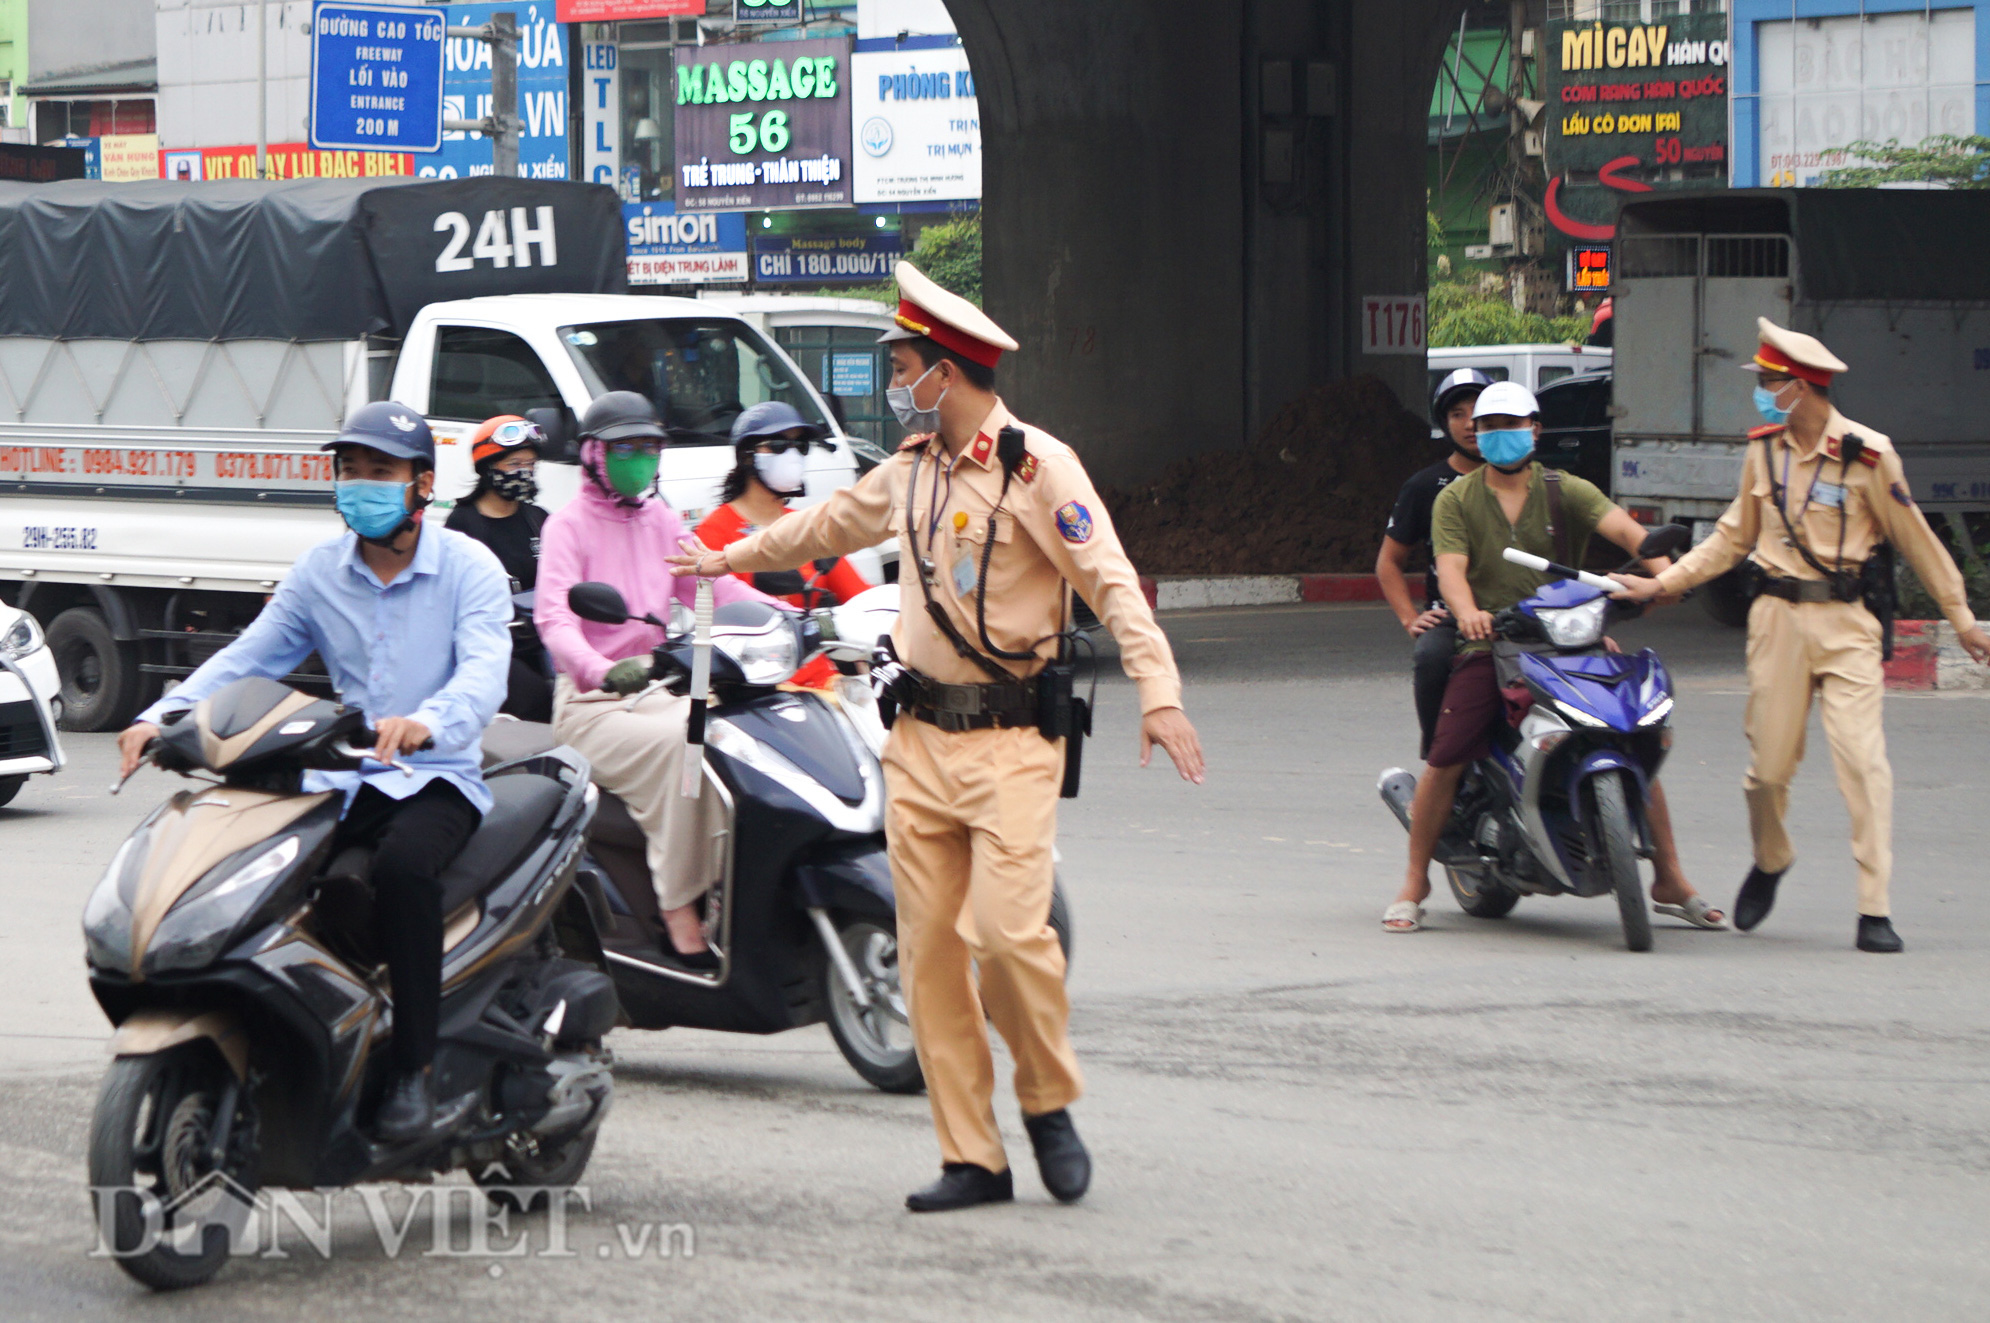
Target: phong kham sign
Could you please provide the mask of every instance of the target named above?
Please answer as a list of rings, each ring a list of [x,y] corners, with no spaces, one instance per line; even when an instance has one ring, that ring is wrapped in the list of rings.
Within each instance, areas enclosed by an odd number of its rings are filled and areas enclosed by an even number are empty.
[[[1545,163],[1550,179],[1545,202],[1550,222],[1566,237],[1589,242],[1605,242],[1614,234],[1614,215],[1620,195],[1669,188],[1704,187],[1726,178],[1729,72],[1727,14],[1675,16],[1660,24],[1548,23],[1544,81]]]
[[[681,211],[847,206],[852,203],[850,66],[851,44],[848,38],[677,48],[675,134],[677,167],[676,202]]]

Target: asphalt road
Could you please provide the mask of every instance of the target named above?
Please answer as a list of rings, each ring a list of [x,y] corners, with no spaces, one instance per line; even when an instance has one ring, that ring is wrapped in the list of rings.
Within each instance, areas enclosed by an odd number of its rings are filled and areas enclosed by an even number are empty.
[[[0,875],[9,901],[0,965],[0,1312],[13,1319],[426,1317],[914,1319],[1937,1319],[1981,1317],[1990,1277],[1981,1237],[1990,1212],[1990,904],[1980,883],[1990,830],[1981,753],[1990,707],[1981,697],[1906,696],[1887,707],[1898,788],[1896,919],[1910,950],[1892,959],[1853,952],[1853,870],[1821,735],[1794,796],[1795,835],[1805,853],[1771,922],[1751,936],[1696,932],[1662,919],[1654,953],[1624,952],[1611,901],[1527,900],[1507,921],[1470,921],[1440,895],[1424,934],[1385,936],[1378,919],[1400,876],[1403,834],[1373,793],[1377,770],[1413,755],[1403,642],[1385,611],[1347,607],[1214,611],[1169,618],[1212,766],[1204,788],[1134,766],[1131,688],[1109,678],[1083,799],[1064,813],[1063,848],[1077,924],[1074,1031],[1091,1087],[1077,1114],[1099,1165],[1094,1193],[1079,1207],[1054,1206],[1035,1179],[1012,1101],[1000,1106],[1020,1169],[1015,1206],[915,1219],[899,1203],[937,1164],[924,1101],[869,1091],[816,1028],[761,1041],[699,1033],[619,1034],[617,1100],[586,1182],[593,1208],[568,1215],[572,1257],[548,1257],[545,1219],[528,1219],[525,1257],[470,1253],[464,1199],[434,1237],[434,1190],[397,1258],[384,1252],[358,1196],[337,1199],[328,1259],[297,1233],[192,1295],[149,1297],[89,1251],[82,1154],[106,1030],[83,981],[77,918],[88,888],[127,828],[165,789],[156,773],[110,800],[108,738],[72,738],[73,766],[0,811]],[[1740,640],[1685,609],[1621,633],[1664,652],[1683,690],[1668,781],[1689,873],[1725,904],[1746,867]]]

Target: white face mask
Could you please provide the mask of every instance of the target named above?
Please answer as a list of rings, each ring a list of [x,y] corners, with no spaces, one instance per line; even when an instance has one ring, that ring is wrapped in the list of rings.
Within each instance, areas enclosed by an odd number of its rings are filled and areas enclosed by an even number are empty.
[[[778,454],[754,453],[754,467],[759,480],[776,495],[785,498],[797,497],[805,493],[806,455],[799,450],[791,449]]]
[[[916,435],[937,432],[940,426],[940,407],[948,392],[944,389],[930,408],[920,409],[914,402],[915,390],[940,366],[937,362],[911,385],[904,387],[892,387],[887,390],[887,401],[901,425],[910,433]]]

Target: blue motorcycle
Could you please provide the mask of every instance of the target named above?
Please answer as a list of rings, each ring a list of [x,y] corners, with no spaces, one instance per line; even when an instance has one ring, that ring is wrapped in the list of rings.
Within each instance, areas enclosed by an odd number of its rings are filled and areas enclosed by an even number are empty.
[[[1608,624],[1641,615],[1642,605],[1610,599],[1611,581],[1508,548],[1505,558],[1559,577],[1534,596],[1494,616],[1496,671],[1507,699],[1507,719],[1497,726],[1490,755],[1466,770],[1436,854],[1459,906],[1475,918],[1502,918],[1526,895],[1616,896],[1628,948],[1636,953],[1652,948],[1652,929],[1637,862],[1653,855],[1646,809],[1652,783],[1673,741],[1668,719],[1675,704],[1671,677],[1654,651],[1617,655],[1603,646]],[[1391,767],[1381,777],[1378,791],[1407,830],[1417,780],[1409,771]],[[1668,557],[1682,551],[1690,533],[1681,525],[1665,525],[1644,540],[1639,559]]]

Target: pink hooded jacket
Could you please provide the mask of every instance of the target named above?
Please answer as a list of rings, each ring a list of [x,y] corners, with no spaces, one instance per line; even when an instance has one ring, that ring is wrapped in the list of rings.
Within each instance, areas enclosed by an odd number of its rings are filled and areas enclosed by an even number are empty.
[[[646,655],[665,638],[661,629],[635,621],[615,627],[581,620],[568,606],[567,596],[574,583],[596,581],[619,588],[632,612],[666,618],[672,598],[693,605],[696,580],[674,577],[665,557],[679,553],[687,533],[678,515],[664,500],[653,497],[630,509],[604,493],[584,471],[578,496],[548,520],[543,530],[534,609],[535,625],[558,670],[584,692],[597,689],[609,668],[618,660]],[[715,580],[715,602],[720,605],[738,601],[775,601],[730,575]],[[583,468],[600,472],[602,443],[590,441],[583,446]]]

